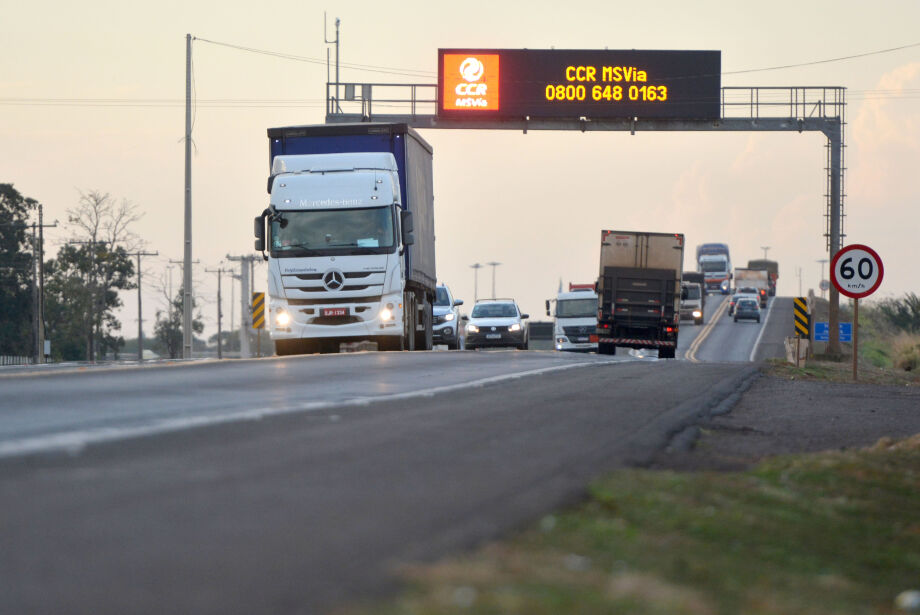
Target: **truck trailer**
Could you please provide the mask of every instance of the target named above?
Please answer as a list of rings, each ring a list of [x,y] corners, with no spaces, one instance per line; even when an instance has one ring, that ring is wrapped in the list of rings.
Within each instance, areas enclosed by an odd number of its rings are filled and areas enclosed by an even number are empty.
[[[406,124],[363,123],[269,128],[269,206],[255,220],[255,247],[268,262],[268,327],[277,355],[337,351],[341,342],[373,341],[380,350],[411,350],[432,348],[432,310],[436,289],[431,146]]]
[[[735,268],[734,275],[735,290],[743,288],[751,288],[755,289],[758,295],[761,309],[766,307],[770,286],[768,271],[761,269]]]
[[[658,233],[604,230],[601,235],[600,266],[597,285],[598,301],[598,320],[596,340],[599,354],[615,354],[617,346],[632,348],[656,348],[660,358],[675,358],[679,327],[679,311],[684,244],[684,235],[677,233]]]
[[[764,259],[748,260],[748,269],[766,270],[768,272],[770,288],[769,293],[770,296],[775,296],[776,290],[776,285],[778,278],[778,262],[776,261]]]

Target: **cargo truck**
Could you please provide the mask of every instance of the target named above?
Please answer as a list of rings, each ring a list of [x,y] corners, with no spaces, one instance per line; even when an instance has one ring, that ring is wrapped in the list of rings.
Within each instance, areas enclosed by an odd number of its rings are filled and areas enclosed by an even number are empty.
[[[761,308],[766,307],[769,290],[769,273],[765,270],[759,269],[735,268],[734,275],[735,290],[743,288],[752,288],[756,290]]]
[[[341,342],[375,341],[379,350],[415,350],[432,348],[432,308],[436,292],[431,146],[406,124],[363,123],[272,128],[268,130],[270,156],[269,205],[255,220],[255,247],[268,262],[268,329],[278,355],[337,351]]]
[[[660,358],[674,358],[678,341],[681,274],[683,262],[684,235],[675,233],[656,233],[604,230],[601,235],[600,266],[597,285],[598,301],[598,319],[596,339],[599,354],[615,354],[617,346],[632,348],[656,348]]]
[[[591,352],[597,350],[597,343],[590,340],[591,336],[596,332],[598,303],[597,295],[594,291],[594,284],[576,284],[570,283],[567,292],[560,290],[555,300],[546,300],[546,314],[554,316],[553,330],[554,348],[559,351]],[[551,305],[555,301],[555,313],[551,315]]]
[[[753,269],[766,270],[768,273],[770,287],[769,292],[769,296],[775,296],[776,292],[776,285],[778,278],[778,263],[775,261],[764,259],[758,259],[748,261],[748,269]]]

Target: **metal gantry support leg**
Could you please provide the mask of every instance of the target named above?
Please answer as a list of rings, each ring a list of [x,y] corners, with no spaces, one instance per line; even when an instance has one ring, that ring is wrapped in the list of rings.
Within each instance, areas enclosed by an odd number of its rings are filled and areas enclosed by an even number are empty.
[[[843,175],[843,129],[844,123],[842,119],[824,132],[828,139],[829,156],[828,177],[828,258],[831,259],[841,247],[842,227],[843,197],[841,188]],[[840,355],[841,349],[839,339],[839,292],[832,284],[829,290],[829,329],[828,354],[833,355]]]

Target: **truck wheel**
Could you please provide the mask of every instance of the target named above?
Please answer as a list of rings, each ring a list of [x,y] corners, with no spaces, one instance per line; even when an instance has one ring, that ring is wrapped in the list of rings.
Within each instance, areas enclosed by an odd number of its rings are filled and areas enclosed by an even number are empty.
[[[703,319],[701,318],[694,321],[695,325],[697,325],[698,326],[703,324]]]
[[[609,355],[616,355],[616,347],[611,344],[598,344],[598,354]]]
[[[433,349],[432,328],[433,319],[432,306],[425,295],[419,308],[416,312],[418,316],[418,323],[423,326],[423,331],[415,331],[416,336],[415,349],[420,350],[429,350]]]
[[[416,350],[416,325],[418,313],[414,293],[407,293],[404,303],[405,308],[404,313],[404,337],[403,350],[412,351]]]
[[[675,348],[659,348],[659,358],[672,359],[675,357]]]

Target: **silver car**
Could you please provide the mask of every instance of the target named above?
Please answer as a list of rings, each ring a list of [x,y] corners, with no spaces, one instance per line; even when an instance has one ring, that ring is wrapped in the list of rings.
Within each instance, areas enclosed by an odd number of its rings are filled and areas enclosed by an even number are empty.
[[[485,347],[515,347],[521,349],[527,349],[529,345],[528,330],[523,321],[528,318],[529,314],[523,314],[514,300],[510,299],[491,299],[478,301],[472,310],[466,329],[466,337],[465,348],[470,349]]]
[[[449,349],[461,349],[462,341],[459,306],[463,304],[462,300],[454,299],[447,285],[439,285],[436,289],[436,297],[433,307],[433,344],[446,344]]]

